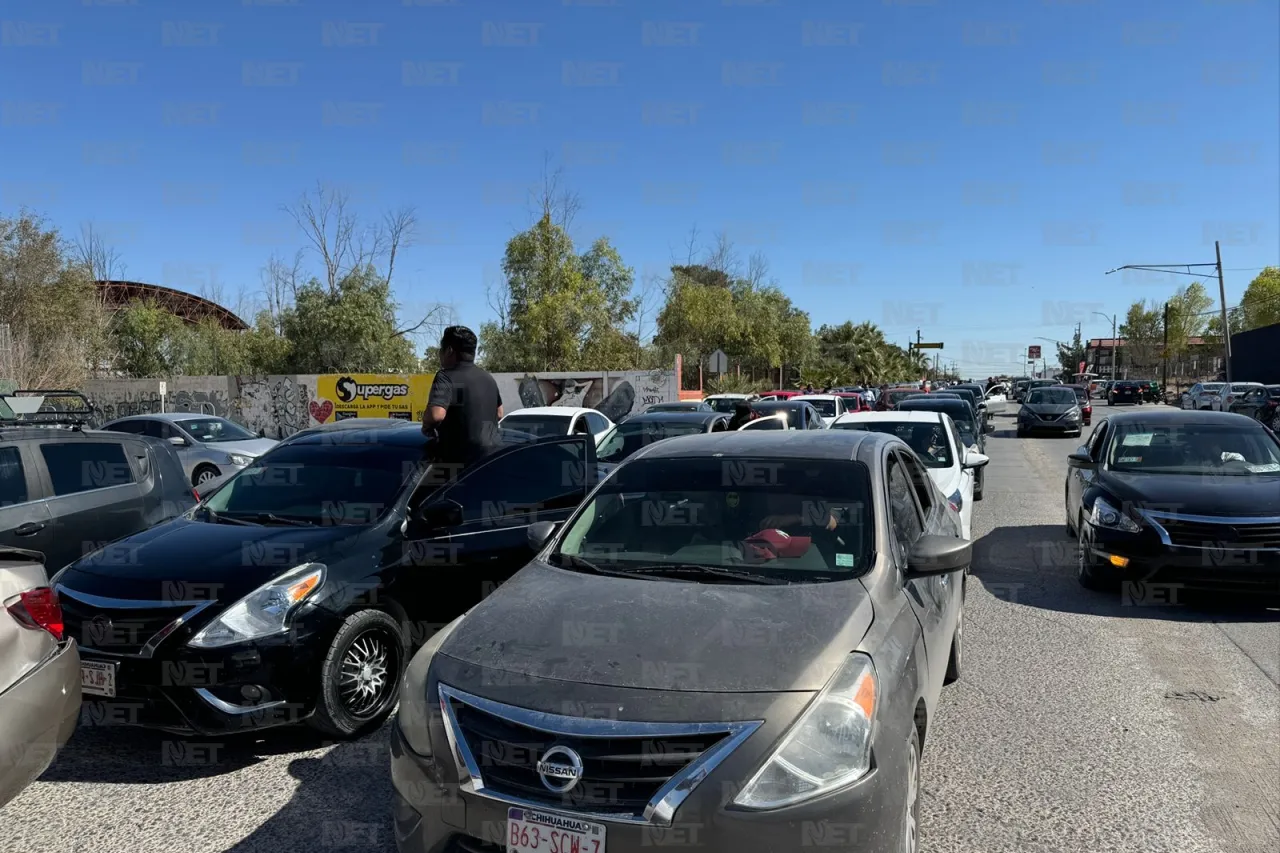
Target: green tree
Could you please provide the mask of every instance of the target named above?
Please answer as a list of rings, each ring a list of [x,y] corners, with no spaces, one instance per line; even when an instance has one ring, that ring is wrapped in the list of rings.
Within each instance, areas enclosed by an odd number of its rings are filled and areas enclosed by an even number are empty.
[[[1069,381],[1077,371],[1080,363],[1086,360],[1086,349],[1081,334],[1081,329],[1077,326],[1070,344],[1056,343],[1058,360],[1065,378],[1064,381]]]
[[[507,245],[502,266],[505,282],[497,304],[499,320],[482,325],[480,336],[485,366],[494,371],[602,369],[619,369],[633,365],[637,344],[624,328],[635,312],[635,303],[630,297],[635,275],[606,238],[597,239],[587,251],[579,255],[566,229],[555,222],[549,206],[531,228],[514,236]]]
[[[165,377],[182,374],[189,354],[188,340],[189,334],[180,318],[150,301],[142,301],[117,311],[112,324],[112,337],[116,353],[115,370],[132,377]]]
[[[1280,267],[1268,266],[1253,279],[1244,292],[1240,306],[1242,331],[1280,323]]]
[[[1127,366],[1130,371],[1141,371],[1153,369],[1160,359],[1164,335],[1162,307],[1156,304],[1148,304],[1145,300],[1132,303],[1119,327],[1119,334],[1124,342],[1119,361],[1122,372]],[[1173,334],[1171,325],[1170,342]]]
[[[1186,352],[1191,338],[1204,335],[1209,319],[1209,313],[1215,303],[1200,282],[1195,282],[1180,289],[1168,300],[1168,358],[1177,360]]]
[[[312,280],[298,289],[291,306],[282,311],[280,325],[287,348],[280,347],[285,373],[381,372],[394,373],[415,371],[419,364],[412,342],[397,325],[397,309],[387,280],[370,264],[346,272],[332,288],[319,280]]]
[[[20,387],[79,387],[89,373],[102,365],[107,347],[107,312],[101,302],[89,267],[58,231],[32,212],[22,210],[14,217],[0,217],[0,321],[4,332],[0,355],[0,377],[11,379]]]

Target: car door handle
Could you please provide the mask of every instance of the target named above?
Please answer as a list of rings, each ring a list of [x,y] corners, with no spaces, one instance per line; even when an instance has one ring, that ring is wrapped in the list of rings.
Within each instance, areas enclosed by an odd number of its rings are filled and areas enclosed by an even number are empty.
[[[24,537],[33,535],[46,528],[46,524],[41,522],[28,522],[17,527],[14,532],[16,536],[20,536]]]

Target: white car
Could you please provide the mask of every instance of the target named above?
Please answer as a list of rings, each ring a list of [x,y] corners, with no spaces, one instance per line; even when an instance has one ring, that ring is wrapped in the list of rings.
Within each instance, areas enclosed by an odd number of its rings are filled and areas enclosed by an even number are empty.
[[[1226,383],[1214,382],[1210,383],[1198,383],[1180,396],[1180,407],[1185,410],[1212,410],[1220,408],[1222,396],[1227,387]]]
[[[499,423],[499,427],[533,435],[539,438],[578,434],[591,434],[597,442],[616,425],[611,420],[595,409],[563,406],[544,406],[519,409],[505,416]]]
[[[898,436],[914,449],[936,486],[960,516],[964,538],[971,539],[972,506],[976,471],[989,463],[989,457],[965,447],[953,420],[945,413],[926,411],[851,412],[838,418],[831,428],[874,431]]]
[[[812,395],[803,395],[791,398],[793,401],[809,403],[818,411],[824,423],[829,427],[839,417],[847,412],[847,403],[846,399],[833,394],[814,394]]]
[[[1260,390],[1264,392],[1265,399],[1266,386],[1258,382],[1239,382],[1231,384],[1228,389],[1225,385],[1220,398],[1211,408],[1216,411],[1222,411],[1231,412],[1233,404],[1244,402],[1244,398],[1252,392],[1256,394]]]

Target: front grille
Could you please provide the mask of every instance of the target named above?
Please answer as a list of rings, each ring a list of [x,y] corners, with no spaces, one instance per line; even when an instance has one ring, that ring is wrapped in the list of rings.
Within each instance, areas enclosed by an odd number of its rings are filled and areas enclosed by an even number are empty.
[[[504,801],[542,806],[634,822],[668,822],[678,805],[718,762],[758,727],[759,723],[675,724],[599,720],[543,714],[474,697],[442,686],[441,693],[449,713],[451,732],[478,792]],[[554,747],[565,747],[581,758],[581,778],[565,793],[554,792],[545,786],[536,765]]]
[[[479,766],[485,786],[496,791],[557,806],[600,813],[639,816],[661,788],[677,773],[725,737],[725,734],[654,738],[566,737],[524,726],[455,702],[456,719]],[[544,787],[536,769],[537,761],[553,746],[569,746],[583,759],[583,778],[568,794],[554,794]]]
[[[192,609],[190,605],[171,605],[137,608],[111,608],[94,606],[77,600],[62,591],[60,598],[66,634],[75,639],[80,646],[111,654],[134,655],[141,654],[146,643]]]
[[[1280,521],[1270,520],[1259,522],[1213,522],[1172,517],[1156,517],[1155,521],[1165,530],[1172,545],[1183,547],[1206,548],[1223,548],[1249,550],[1266,549],[1280,549]]]

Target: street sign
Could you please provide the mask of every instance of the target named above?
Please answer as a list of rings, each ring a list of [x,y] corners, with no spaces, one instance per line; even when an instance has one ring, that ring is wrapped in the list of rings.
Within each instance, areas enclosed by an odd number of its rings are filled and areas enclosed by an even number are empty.
[[[166,396],[167,392],[167,381],[161,381],[158,383],[159,389],[158,387],[159,395],[162,397]]]
[[[1041,358],[1041,346],[1037,345],[1033,346],[1028,346],[1027,356],[1029,360]]]
[[[722,350],[716,349],[708,358],[708,370],[713,373],[719,374],[723,374],[728,371],[729,365],[727,356]]]
[[[944,348],[944,344],[941,342],[926,342],[922,343],[913,344],[916,349],[940,349]]]

